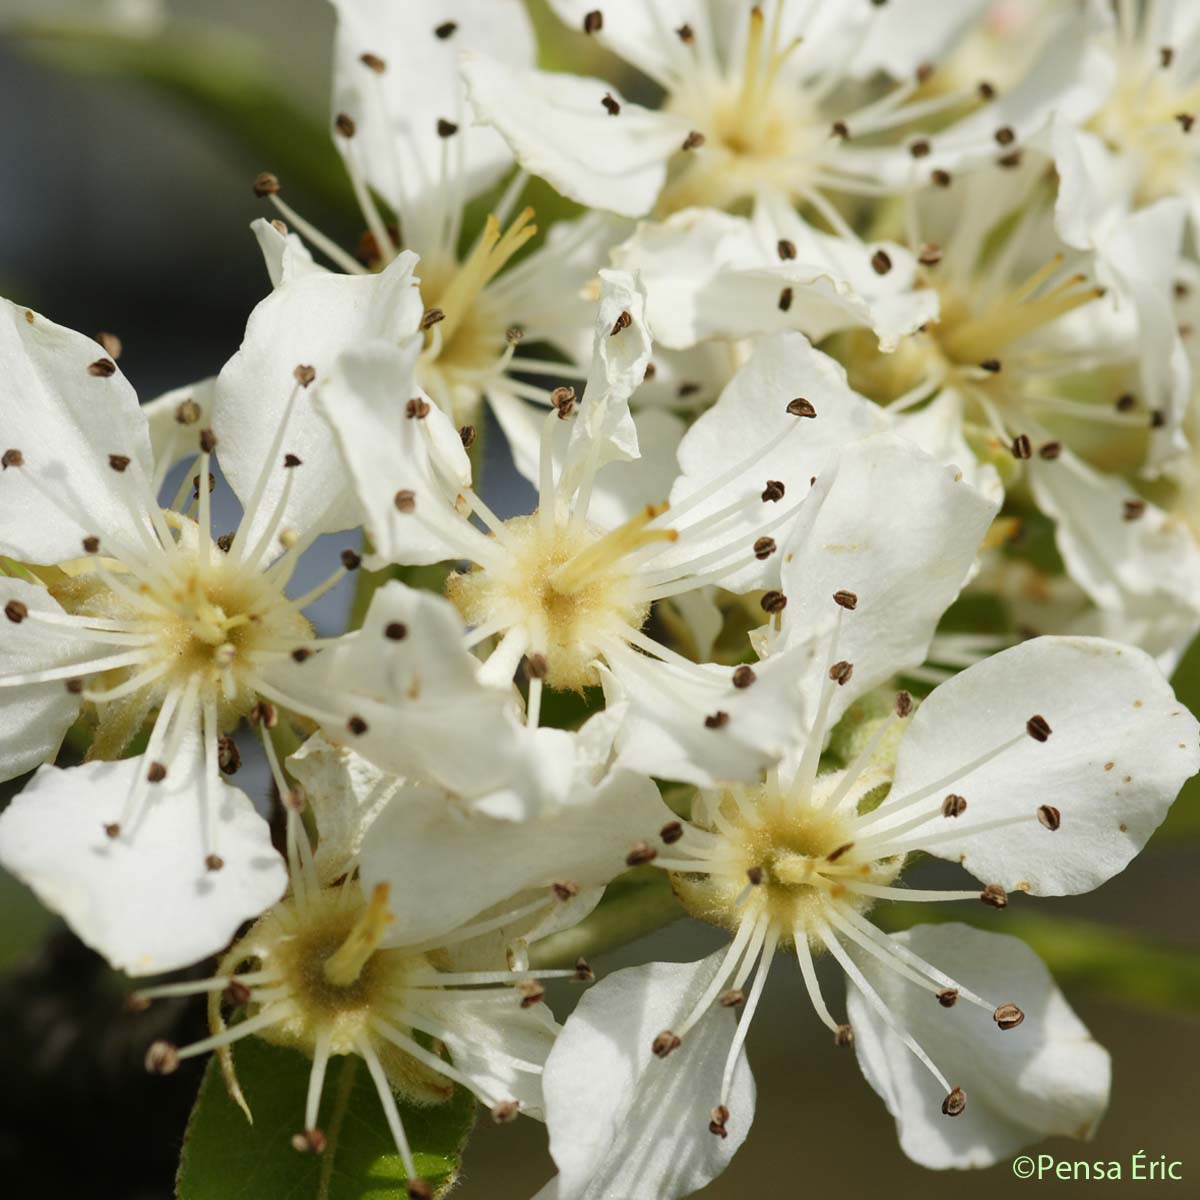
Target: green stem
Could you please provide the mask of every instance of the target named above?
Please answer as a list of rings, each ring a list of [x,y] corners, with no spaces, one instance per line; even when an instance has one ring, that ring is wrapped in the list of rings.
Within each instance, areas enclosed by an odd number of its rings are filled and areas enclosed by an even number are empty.
[[[353,1090],[359,1059],[353,1055],[346,1055],[339,1075],[338,1086],[326,1135],[327,1143],[322,1156],[320,1177],[316,1200],[328,1200],[329,1196],[339,1135],[349,1108],[349,1102]]]

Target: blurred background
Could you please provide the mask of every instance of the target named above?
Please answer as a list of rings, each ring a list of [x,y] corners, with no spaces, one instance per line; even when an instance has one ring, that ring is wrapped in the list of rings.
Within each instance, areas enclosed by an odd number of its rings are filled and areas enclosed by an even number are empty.
[[[0,293],[74,329],[118,333],[124,344],[121,366],[145,400],[215,372],[238,347],[246,317],[269,287],[248,223],[264,211],[249,185],[263,168],[279,171],[302,212],[345,245],[358,240],[350,194],[325,133],[333,16],[325,0],[168,0],[172,34],[134,45],[109,36],[54,41],[25,37],[25,21],[67,19],[81,10],[153,26],[159,14],[148,0],[0,0]],[[180,1040],[200,1035],[204,1014],[183,1004],[131,1017],[111,973],[10,879],[0,879],[0,1173],[6,1195],[168,1200],[200,1064],[167,1079],[145,1077],[141,1054],[162,1026]],[[1100,892],[1075,900],[1015,901],[1006,914],[965,906],[962,917],[1003,932],[1039,915],[1083,919],[1102,933],[1107,955],[1096,956],[1068,925],[1028,925],[1079,1014],[1114,1057],[1114,1103],[1091,1148],[1063,1141],[1045,1148],[1062,1159],[1183,1159],[1185,1180],[1176,1192],[1200,1195],[1200,1151],[1194,1144],[1200,1059],[1200,945],[1195,899],[1200,870],[1200,824],[1191,790],[1145,853]],[[811,1013],[794,964],[779,963],[748,1041],[760,1098],[752,1133],[729,1171],[703,1194],[715,1200],[833,1190],[855,1197],[879,1189],[935,1199],[969,1192],[978,1200],[1039,1184],[1014,1181],[1007,1164],[969,1176],[926,1172],[904,1159],[883,1105]],[[458,1191],[463,1200],[531,1197],[553,1172],[542,1127],[528,1120],[501,1129],[482,1119],[470,1143]],[[593,962],[598,974],[652,958],[690,960],[718,945],[716,933],[686,920]],[[525,509],[526,489],[507,466],[498,433],[491,437],[485,496],[504,515]],[[1200,665],[1192,655],[1175,681],[1193,709],[1200,694]],[[545,20],[548,59],[583,42]],[[348,596],[328,596],[318,622],[335,630]],[[1169,1184],[1106,1183],[1105,1195],[1146,1194]],[[265,803],[268,780],[261,774],[238,782]],[[1054,1182],[1056,1190],[1097,1186]]]

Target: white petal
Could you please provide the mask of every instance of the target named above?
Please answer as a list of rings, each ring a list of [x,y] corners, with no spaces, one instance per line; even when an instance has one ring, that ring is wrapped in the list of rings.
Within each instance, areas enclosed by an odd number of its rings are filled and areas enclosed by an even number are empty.
[[[80,712],[80,698],[68,692],[63,679],[52,682],[5,688],[0,693],[0,780],[9,780],[55,757],[64,736]],[[17,626],[5,621],[0,649],[0,677],[50,669],[95,656],[96,644],[72,636],[69,628],[26,620]],[[0,580],[0,610],[13,600],[23,603],[31,613],[44,612],[61,616],[64,612],[45,588],[10,576]]]
[[[147,767],[143,758],[89,763],[67,769],[44,766],[0,818],[0,863],[30,886],[48,908],[60,914],[85,943],[105,956],[114,967],[133,975],[156,974],[188,966],[224,948],[242,923],[257,916],[282,896],[287,883],[285,866],[271,844],[269,829],[244,793],[221,782],[215,826],[216,847],[226,865],[213,873],[204,868],[201,806],[202,766],[198,739],[191,738],[172,762],[166,780],[154,786],[143,817],[133,832],[111,841],[101,826],[120,814],[130,788]]]
[[[1200,768],[1200,725],[1176,698],[1154,662],[1143,651],[1100,639],[1043,637],[1013,647],[975,665],[937,688],[922,704],[901,741],[891,796],[907,796],[963,767],[1015,737],[1020,740],[996,758],[958,777],[944,789],[966,797],[967,811],[951,822],[941,816],[942,790],[922,805],[932,814],[920,835],[961,834],[930,846],[931,853],[961,863],[981,881],[1042,895],[1074,894],[1090,890],[1124,869],[1160,824],[1185,780]],[[1026,721],[1042,715],[1053,732],[1045,743],[1024,735]],[[1049,804],[1061,814],[1061,827],[1052,833],[1037,820],[1036,809]],[[975,827],[1010,816],[1021,822],[971,835]],[[922,810],[916,807],[902,814],[907,819]]]
[[[211,425],[216,377],[208,377],[193,384],[173,389],[141,406],[149,424],[149,432],[155,464],[161,476],[165,464],[172,466],[186,459],[194,458],[198,451],[198,431]],[[199,415],[183,424],[178,418],[179,407],[187,400],[196,406]]]
[[[532,25],[522,0],[441,0],[426,4],[398,3],[393,0],[334,0],[338,15],[333,104],[334,112],[349,115],[357,125],[353,138],[334,137],[343,157],[354,160],[371,185],[401,217],[409,245],[433,248],[431,217],[445,208],[443,155],[448,154],[455,186],[470,198],[491,185],[512,162],[511,154],[495,132],[470,125],[458,72],[459,55],[465,50],[480,50],[511,66],[532,66],[536,48]],[[438,120],[446,120],[460,127],[451,139],[438,136]],[[383,60],[386,68],[379,74],[361,61],[364,53]],[[434,31],[444,31],[451,22],[455,29],[445,37]]]
[[[0,475],[0,553],[31,563],[52,563],[81,557],[83,537],[101,535],[108,541],[142,547],[137,525],[147,526],[153,459],[146,420],[131,386],[95,340],[55,324],[31,310],[0,299],[0,371],[5,381],[0,400],[1,452],[19,450],[25,465],[7,468]],[[109,466],[109,455],[126,455],[132,462],[120,475]],[[88,367],[104,362],[113,367],[112,375],[93,374]]]
[[[276,222],[258,217],[250,224],[259,244],[272,286],[277,287],[285,281],[306,273],[325,271],[313,261],[311,253],[298,234],[290,232],[282,232]]]
[[[674,1200],[702,1188],[723,1171],[749,1131],[755,1104],[754,1082],[743,1050],[734,1071],[727,1139],[709,1133],[710,1111],[719,1101],[722,1072],[735,1030],[733,1011],[716,1006],[698,1022],[680,1046],[665,1061],[654,1056],[650,1048],[657,1034],[681,1024],[721,966],[723,949],[697,963],[655,963],[616,972],[588,990],[565,1025],[548,1060],[543,1081],[551,1153],[559,1170],[558,1200],[605,1200],[634,1197]]]
[[[940,61],[989,6],[992,0],[960,0],[952,5],[939,0],[889,0],[884,5],[872,5],[871,17],[865,24],[864,35],[845,64],[849,74],[859,79],[869,78],[876,71],[886,73],[894,79],[903,80],[915,74],[922,65]]]
[[[933,997],[864,953],[854,955],[865,975],[900,1022],[923,1047],[950,1082],[966,1091],[967,1109],[954,1119],[942,1114],[940,1087],[848,980],[847,999],[857,1057],[864,1074],[896,1120],[901,1147],[914,1161],[932,1169],[985,1167],[1004,1160],[1023,1147],[1053,1135],[1089,1139],[1107,1106],[1111,1072],[1109,1055],[1076,1016],[1038,956],[1018,939],[957,924],[918,927],[893,938],[978,994],[1000,1003],[1015,1002],[1025,1013],[1025,1021],[1013,1030],[1001,1031],[986,1011],[960,1000],[952,1009],[943,1009]]]
[[[916,412],[899,414],[895,419],[897,432],[943,464],[956,466],[962,474],[963,481],[998,506],[1003,501],[1004,491],[999,474],[992,464],[979,462],[963,436],[963,397],[955,388],[943,388],[932,401]]]
[[[472,470],[460,437],[447,415],[423,394],[415,382],[414,369],[423,344],[417,336],[401,348],[381,341],[342,356],[316,402],[336,437],[363,511],[371,549],[365,561],[374,570],[388,563],[425,564],[462,557],[465,519],[453,505],[459,488],[469,486]],[[421,516],[399,512],[394,497],[401,490],[412,491]],[[406,404],[414,398],[429,406],[424,418],[409,417]]]
[[[602,80],[511,68],[493,58],[465,53],[462,67],[468,94],[479,120],[495,127],[508,142],[524,169],[546,180],[563,195],[584,205],[632,217],[640,216],[653,206],[666,177],[667,159],[680,148],[689,131],[688,123],[670,114],[651,111],[625,100],[617,90]],[[617,116],[610,115],[602,100],[608,95],[621,107]]]
[[[532,888],[547,888],[555,882],[573,882],[585,887],[604,884],[626,869],[625,860],[636,841],[654,842],[663,825],[675,819],[648,778],[618,771],[595,789],[582,785],[573,803],[531,821],[514,822],[468,810],[441,797],[394,804],[384,811],[370,831],[362,847],[361,868],[365,886],[388,882],[394,911],[398,914],[396,934],[409,942],[423,941],[452,930],[501,901]]]
[[[297,396],[281,449],[302,459],[284,516],[284,527],[312,533],[349,527],[357,522],[357,508],[346,485],[344,468],[325,422],[314,408],[312,388],[321,389],[343,351],[383,338],[399,344],[416,332],[423,309],[413,274],[416,258],[404,253],[379,275],[345,276],[322,272],[298,275],[277,287],[250,315],[243,344],[219,374],[214,405],[214,426],[220,441],[218,453],[223,471],[243,504],[249,503],[263,469],[274,472],[256,511],[251,514],[251,545],[272,517],[287,475],[282,465],[265,461],[296,384],[293,373],[300,364],[315,367],[317,381]]]

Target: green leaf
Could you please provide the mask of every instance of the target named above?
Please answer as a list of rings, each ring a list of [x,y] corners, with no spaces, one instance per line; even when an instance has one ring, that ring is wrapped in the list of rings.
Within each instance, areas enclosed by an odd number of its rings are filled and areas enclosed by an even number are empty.
[[[321,1128],[329,1141],[322,1156],[296,1152],[290,1140],[301,1128],[311,1062],[300,1052],[279,1048],[252,1036],[239,1044],[234,1053],[238,1075],[254,1117],[252,1125],[227,1094],[217,1060],[210,1060],[185,1136],[177,1183],[176,1200],[401,1200],[405,1195],[405,1174],[370,1076],[357,1056],[332,1059],[322,1104]],[[399,1108],[418,1172],[440,1197],[456,1179],[462,1150],[474,1121],[475,1099],[461,1087],[447,1104],[423,1108],[400,1102]]]

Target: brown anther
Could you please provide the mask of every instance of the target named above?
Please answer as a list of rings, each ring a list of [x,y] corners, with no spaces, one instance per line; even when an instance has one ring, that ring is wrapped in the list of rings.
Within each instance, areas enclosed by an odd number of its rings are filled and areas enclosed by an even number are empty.
[[[779,310],[783,312],[788,312],[792,305],[794,298],[794,289],[791,287],[784,287],[779,294],[777,305]]]
[[[235,535],[232,533],[227,533],[219,536],[216,540],[216,544],[223,553],[228,553],[231,549]]]
[[[643,376],[643,383],[647,383],[652,381],[656,378],[657,372],[657,365],[652,361],[647,363]]]
[[[968,805],[965,797],[957,794],[948,794],[945,798],[942,805],[942,815],[947,818],[956,818],[966,811]]]
[[[408,1200],[433,1200],[434,1194],[432,1187],[424,1180],[418,1178],[407,1181],[406,1190]]]
[[[756,558],[760,560],[765,560],[771,556],[777,549],[777,544],[774,539],[766,536],[756,539],[753,545],[753,550]]]
[[[965,1111],[966,1105],[966,1094],[960,1087],[954,1087],[942,1103],[941,1110],[943,1114],[952,1117],[957,1117]]]
[[[945,1008],[952,1008],[957,1002],[959,996],[959,992],[957,988],[947,988],[936,993],[936,998],[939,1004]]]
[[[90,376],[101,378],[105,378],[113,376],[117,370],[116,365],[110,358],[102,358],[90,363],[87,369]]]
[[[303,464],[299,456],[292,453],[285,454],[283,464],[285,469],[293,469]]]
[[[222,870],[225,865],[224,859],[218,855],[210,853],[205,858],[204,862],[206,869],[210,872],[216,872]]]
[[[385,73],[387,69],[386,61],[382,57],[370,52],[364,52],[359,56],[359,61],[370,70],[375,73],[381,75]]]
[[[848,126],[845,121],[839,120],[833,123],[831,127],[831,135],[844,140],[849,138],[850,134]]]
[[[918,254],[918,260],[921,265],[932,267],[938,264],[942,259],[942,250],[938,244],[927,242],[922,245]]]
[[[765,612],[773,615],[781,612],[787,606],[787,596],[779,590],[770,590],[765,592],[760,601],[760,605]],[[756,557],[766,557],[761,554]]]
[[[251,989],[239,980],[235,978],[230,980],[222,993],[222,998],[226,1005],[234,1008],[243,1006],[250,1001],[252,994]]]
[[[253,192],[256,197],[262,198],[279,193],[281,189],[280,181],[277,176],[269,172],[263,172],[256,177],[253,183]]]
[[[169,1075],[176,1071],[179,1065],[179,1058],[177,1048],[173,1043],[165,1040],[155,1040],[147,1049],[144,1060],[144,1065],[147,1072],[159,1075]]]
[[[65,688],[68,694],[77,695],[81,695],[85,688],[85,681],[81,678],[72,678],[66,680],[64,684]]]
[[[565,386],[555,388],[550,394],[550,403],[557,411],[559,419],[566,420],[573,411],[576,399],[576,390],[572,387]]]
[[[837,847],[826,856],[826,861],[830,863],[835,863],[852,849],[855,844],[852,842],[847,842]]]
[[[998,909],[1006,908],[1008,904],[1007,895],[1004,889],[999,884],[987,884],[980,895],[980,901],[986,905]]]
[[[24,460],[22,452],[19,449],[11,448],[4,452],[0,459],[0,468],[6,470],[10,467],[20,467],[24,465]]]
[[[337,133],[343,137],[349,139],[355,137],[357,126],[353,118],[344,112],[336,115],[334,126]]]
[[[1031,458],[1033,453],[1032,443],[1028,435],[1024,434],[1020,434],[1014,437],[1010,447],[1010,451],[1014,459],[1021,460],[1027,460]]]
[[[927,157],[931,152],[931,144],[927,139],[921,138],[909,144],[909,153],[914,158],[920,158]]]
[[[692,45],[695,40],[694,30],[690,25],[685,23],[676,29],[675,32],[679,39],[686,45]]]
[[[160,783],[167,777],[167,768],[165,764],[155,761],[150,764],[147,770],[146,779],[151,783]]]
[[[583,30],[585,34],[591,35],[601,31],[603,27],[603,14],[600,9],[592,10],[585,14],[583,21]]]
[[[340,560],[343,567],[348,571],[354,571],[360,568],[362,563],[362,559],[360,554],[350,548],[345,548],[340,555]]]
[[[1015,131],[1009,126],[1002,126],[995,131],[994,136],[996,142],[1002,146],[1008,146],[1013,144],[1016,138]]]
[[[728,724],[730,719],[729,714],[723,711],[718,711],[705,717],[704,722],[705,728],[714,730],[722,728]]]
[[[1132,410],[1136,405],[1136,397],[1131,393],[1124,393],[1115,400],[1114,406],[1118,412],[1126,413]]]
[[[139,1013],[147,1011],[151,1005],[151,1001],[142,994],[134,992],[126,995],[123,1005],[125,1011],[129,1013]]]
[[[894,708],[896,715],[901,718],[906,718],[912,713],[914,705],[912,694],[905,690],[901,690],[897,694],[895,699]]]
[[[757,677],[753,669],[748,665],[743,665],[736,668],[732,675],[732,683],[734,687],[743,690],[749,687],[756,681]]]
[[[602,99],[601,102],[607,113],[611,116],[617,116],[621,110],[621,105],[610,93],[606,93]]]
[[[990,101],[996,96],[996,88],[989,81],[981,81],[977,86],[977,91],[981,99],[985,101]]]
[[[198,441],[201,452],[211,454],[216,448],[218,441],[216,434],[211,428],[207,428],[200,431]]]
[[[1044,460],[1051,461],[1058,459],[1061,455],[1062,447],[1061,443],[1056,441],[1051,441],[1045,443],[1038,448],[1038,456]]]
[[[627,855],[625,861],[627,866],[634,867],[645,865],[653,861],[657,856],[657,851],[645,841],[636,842]]]
[[[1169,46],[1162,46],[1159,52],[1160,66],[1164,69],[1169,68],[1172,64],[1174,57],[1174,49]]]
[[[307,796],[303,788],[298,785],[288,790],[281,798],[282,805],[290,811],[297,813],[303,813],[307,805]]]
[[[1195,115],[1186,112],[1176,113],[1174,118],[1178,123],[1184,133],[1190,133],[1195,123]]]
[[[1059,809],[1050,805],[1041,805],[1037,810],[1037,817],[1040,823],[1048,830],[1057,831],[1061,825],[1061,813]]]
[[[853,673],[853,666],[849,661],[842,660],[832,665],[829,669],[829,678],[840,686],[844,686],[850,679]]]
[[[705,135],[698,131],[694,130],[689,132],[681,145],[681,150],[687,152],[695,150],[703,146],[706,141]]]
[[[997,158],[996,163],[999,167],[1007,169],[1013,169],[1019,166],[1023,159],[1023,152],[1018,149]]]
[[[299,1153],[307,1153],[315,1155],[319,1155],[323,1153],[327,1145],[327,1139],[324,1133],[318,1128],[305,1130],[292,1136],[290,1143],[293,1149]]]
[[[543,1001],[545,994],[544,986],[535,980],[526,980],[516,985],[516,990],[521,997],[520,1005],[522,1009],[528,1009]]]
[[[980,361],[979,368],[990,374],[998,374],[1002,368],[1001,360],[994,358],[991,358]]]
[[[919,84],[925,84],[934,75],[936,68],[932,63],[925,62],[918,64],[915,73],[915,78]]]
[[[1167,417],[1165,412],[1161,409],[1154,409],[1150,415],[1150,428],[1161,428],[1165,426],[1167,422]]]
[[[1138,498],[1124,500],[1123,505],[1123,519],[1127,522],[1131,522],[1139,519],[1144,516],[1147,509],[1147,505],[1146,501]]]
[[[609,336],[615,337],[632,325],[632,315],[626,310],[622,310],[615,321]]]
[[[434,32],[435,36],[440,40],[446,40],[453,36],[459,27],[456,21],[448,20],[435,27]]]
[[[681,1040],[673,1031],[665,1030],[655,1037],[651,1046],[653,1054],[660,1059],[665,1058],[681,1045]]]
[[[269,730],[275,728],[278,723],[278,714],[274,705],[267,701],[259,700],[251,711],[250,718],[251,723],[257,726],[260,725]]]
[[[117,454],[109,454],[108,459],[109,465],[111,469],[118,473],[122,473],[127,469],[130,464],[131,460],[129,456]]]
[[[424,311],[419,325],[420,331],[426,331],[445,319],[445,312],[441,309],[436,307],[432,307]]]
[[[441,139],[447,139],[454,136],[459,131],[459,125],[445,118],[438,118],[435,128],[438,135]]]
[[[678,386],[676,395],[680,399],[686,399],[699,393],[702,389],[702,385],[694,382],[685,381]]]
[[[1022,1024],[1025,1019],[1025,1014],[1016,1004],[1006,1003],[997,1007],[993,1014],[993,1019],[1002,1031],[1012,1030]]]
[[[311,649],[304,647],[296,647],[291,652],[291,657],[294,662],[301,664],[307,661],[314,653]]]
[[[744,992],[740,989],[729,989],[722,993],[718,998],[718,1003],[721,1007],[730,1008],[738,1007],[744,1003],[746,997]]]
[[[224,735],[218,738],[217,758],[219,770],[226,775],[232,775],[237,772],[241,764],[240,752],[235,741],[231,736]]]
[[[312,365],[304,364],[298,364],[293,371],[293,377],[302,387],[307,388],[316,380],[316,370]]]
[[[430,410],[430,406],[423,398],[415,397],[406,402],[405,412],[408,419],[423,419],[427,417]]]
[[[855,610],[858,604],[858,597],[856,593],[843,589],[834,593],[833,598],[834,602],[843,608],[851,611]]]
[[[407,514],[411,514],[415,511],[416,503],[415,491],[403,489],[396,492],[394,498],[394,505],[399,512]]]
[[[892,268],[892,261],[889,255],[883,250],[879,249],[871,257],[871,265],[875,272],[880,275],[887,274]]]
[[[787,239],[780,239],[777,243],[777,253],[779,258],[784,261],[789,261],[794,260],[797,256],[797,250],[794,242]]]
[[[1046,742],[1053,731],[1044,716],[1036,714],[1026,722],[1026,731],[1035,741]]]
[[[659,836],[665,844],[670,845],[679,841],[683,836],[684,830],[681,822],[677,821],[673,821],[664,825],[659,832]]]
[[[549,668],[547,657],[543,654],[535,652],[526,656],[522,664],[525,676],[530,680],[538,679],[542,680],[546,678]]]
[[[193,498],[198,498],[200,494],[200,475],[198,474],[192,478],[192,492]],[[215,474],[210,471],[207,475],[207,489],[210,495],[215,489],[216,483]]]
[[[760,886],[765,878],[765,872],[762,866],[755,865],[747,869],[746,876],[749,883],[753,886]]]
[[[775,480],[768,480],[765,489],[761,494],[761,498],[764,503],[769,502],[777,502],[783,498],[786,492],[785,484],[781,481]]]
[[[114,334],[107,332],[99,332],[94,335],[94,339],[105,351],[111,359],[115,360],[120,358],[122,351],[122,340]]]
[[[184,400],[176,407],[174,415],[176,423],[187,426],[197,423],[203,414],[201,408],[194,399],[189,398]]]
[[[578,895],[580,890],[579,884],[573,881],[567,880],[553,882],[551,889],[556,899],[562,902],[569,900]]]
[[[952,180],[952,176],[950,172],[941,168],[932,170],[930,178],[933,185],[943,188],[947,188],[951,186]]]
[[[460,428],[458,432],[464,449],[470,449],[475,442],[477,437],[477,431],[474,425],[468,424]]]
[[[854,1041],[854,1036],[852,1027],[848,1024],[843,1023],[838,1026],[834,1033],[834,1045],[840,1047],[848,1047],[852,1045]]]
[[[711,1110],[711,1119],[708,1127],[711,1134],[724,1138],[728,1137],[727,1124],[730,1115],[727,1106],[719,1105]]]
[[[574,965],[574,981],[578,982],[589,983],[593,982],[595,978],[594,972],[587,961],[583,956],[578,956]]]
[[[360,716],[356,714],[350,717],[347,722],[347,728],[350,733],[356,736],[362,736],[368,731],[368,723]]]
[[[789,415],[802,418],[815,418],[817,414],[815,407],[807,398],[799,397],[790,400],[785,410]]]
[[[385,627],[384,633],[386,638],[390,640],[397,641],[403,640],[407,637],[408,631],[407,627],[404,623],[398,622],[390,622]]]
[[[8,620],[16,624],[20,624],[28,615],[28,608],[26,604],[18,600],[14,599],[8,601],[5,606],[5,614]]]
[[[106,836],[110,839],[115,839],[119,837],[121,833],[121,826],[117,821],[103,824],[103,829]]]
[[[519,345],[524,339],[526,335],[525,330],[521,325],[514,325],[507,328],[505,332],[505,339],[507,344],[514,346]]]
[[[513,1100],[508,1100],[497,1103],[491,1110],[491,1115],[494,1123],[498,1125],[510,1124],[516,1120],[519,1114],[519,1104]]]

